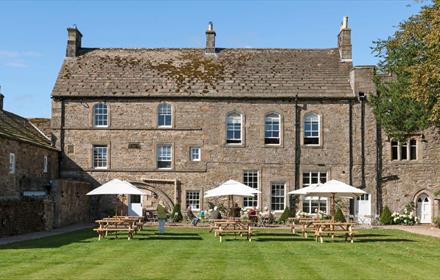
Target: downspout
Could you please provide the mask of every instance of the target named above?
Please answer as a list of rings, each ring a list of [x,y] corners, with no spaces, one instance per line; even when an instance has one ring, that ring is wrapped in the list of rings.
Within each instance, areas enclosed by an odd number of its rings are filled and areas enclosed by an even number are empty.
[[[361,128],[360,126],[361,132],[361,184],[360,188],[363,189],[366,187],[365,180],[365,103],[366,97],[364,93],[363,92],[359,92],[359,99],[361,103]]]
[[[352,186],[353,184],[353,105],[351,99],[349,102],[349,154],[349,171],[348,169],[349,175],[349,185]],[[349,211],[350,215],[354,215],[355,214],[355,210],[354,199],[350,199]]]
[[[376,120],[376,212],[377,210],[376,215],[379,215],[382,211],[383,206],[382,187],[382,163],[383,165],[382,158],[382,131],[380,123]],[[379,92],[377,92],[378,97],[379,96]]]
[[[300,180],[299,182],[300,176],[300,166],[301,157],[300,136],[301,138],[300,129],[300,108],[298,105],[298,95],[296,95],[295,100],[295,189],[299,189],[300,187]]]
[[[65,148],[64,150],[65,142],[65,133],[64,129],[65,125],[65,101],[62,97],[61,99],[61,109],[60,128],[60,150],[58,164],[59,165],[58,168],[60,176],[61,178],[62,164],[62,163],[64,156]]]

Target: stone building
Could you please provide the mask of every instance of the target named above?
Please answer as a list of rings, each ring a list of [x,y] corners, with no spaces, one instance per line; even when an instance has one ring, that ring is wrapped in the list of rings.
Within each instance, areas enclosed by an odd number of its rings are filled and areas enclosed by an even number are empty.
[[[385,135],[376,123],[368,103],[368,96],[377,93],[372,81],[375,66],[353,66],[351,36],[348,19],[344,18],[337,39],[337,47],[322,49],[260,49],[218,48],[215,44],[215,32],[210,22],[206,34],[206,47],[201,49],[144,49],[82,48],[82,35],[77,28],[69,28],[66,55],[52,93],[52,129],[56,145],[61,151],[60,173],[62,177],[83,178],[96,186],[114,178],[125,179],[146,190],[147,196],[142,200],[138,197],[129,197],[129,211],[140,213],[139,208],[154,207],[154,199],[160,197],[171,206],[178,202],[195,210],[208,208],[203,193],[229,179],[235,179],[262,191],[256,198],[241,199],[239,203],[245,207],[256,206],[260,208],[267,206],[275,212],[294,206],[296,201],[288,192],[316,182],[336,179],[366,190],[368,194],[351,203],[351,212],[366,223],[386,205],[397,211],[410,202],[418,203],[426,222],[439,213],[439,204],[434,192],[440,188],[439,172],[440,166],[438,132],[434,130],[412,136],[408,143],[397,143]],[[309,198],[295,205],[303,211],[312,212],[320,205],[324,211],[329,209],[326,199]]]

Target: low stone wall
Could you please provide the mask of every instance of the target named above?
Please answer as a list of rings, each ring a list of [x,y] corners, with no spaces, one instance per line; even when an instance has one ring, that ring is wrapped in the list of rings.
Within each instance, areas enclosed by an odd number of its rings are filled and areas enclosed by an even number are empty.
[[[0,200],[0,237],[3,236],[14,235],[38,231],[48,230],[52,229],[53,223],[53,203],[50,199],[44,198],[23,198],[25,199],[5,200]]]
[[[77,223],[86,223],[91,221],[90,208],[90,197],[85,194],[91,190],[90,184],[82,181],[60,179],[52,181],[51,196],[54,202],[54,218],[53,223],[55,228]]]

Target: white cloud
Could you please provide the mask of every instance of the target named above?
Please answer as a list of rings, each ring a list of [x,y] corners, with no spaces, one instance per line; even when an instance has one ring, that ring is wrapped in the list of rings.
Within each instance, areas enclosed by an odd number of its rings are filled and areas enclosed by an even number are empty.
[[[30,57],[38,57],[42,56],[42,54],[38,52],[32,51],[16,51],[0,50],[0,58],[11,58]]]
[[[28,68],[29,66],[25,61],[21,60],[11,60],[13,61],[9,61],[5,63],[4,62],[4,66],[15,68]]]

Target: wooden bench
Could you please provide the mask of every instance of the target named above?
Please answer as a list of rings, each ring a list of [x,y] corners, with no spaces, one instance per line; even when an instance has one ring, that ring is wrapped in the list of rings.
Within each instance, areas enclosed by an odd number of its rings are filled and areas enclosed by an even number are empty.
[[[249,226],[247,230],[245,229],[229,229],[225,230],[221,228],[215,230],[216,236],[218,236],[221,243],[222,241],[222,236],[224,236],[227,234],[234,234],[235,237],[238,233],[241,237],[242,236],[245,234],[248,241],[251,242],[252,240],[252,230],[250,226]]]
[[[128,235],[128,240],[129,240],[134,237],[133,236],[137,229],[136,222],[110,218],[100,220],[94,221],[99,224],[99,228],[92,229],[97,232],[98,236],[98,240],[100,240],[108,235],[108,233],[115,233],[117,239],[117,234],[120,232],[126,232]]]
[[[353,223],[337,222],[316,222],[318,223],[314,223],[315,233],[315,240],[317,241],[319,240],[322,244],[324,235],[331,236],[332,241],[334,241],[335,234],[336,235],[342,235],[345,237],[345,241],[350,240],[350,244],[354,242],[353,238],[355,234],[355,233],[352,229],[352,227]]]

